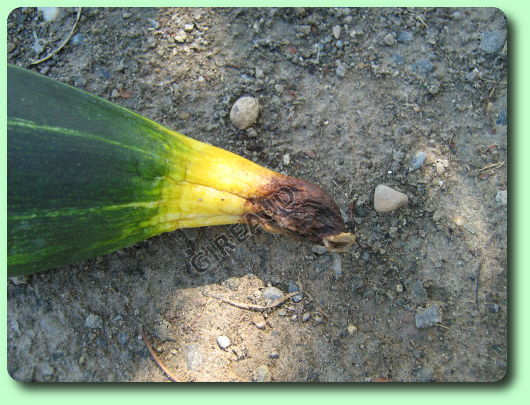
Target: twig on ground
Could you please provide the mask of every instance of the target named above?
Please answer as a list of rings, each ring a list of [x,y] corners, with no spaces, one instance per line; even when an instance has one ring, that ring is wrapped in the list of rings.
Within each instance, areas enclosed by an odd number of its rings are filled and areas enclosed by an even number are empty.
[[[70,32],[63,42],[60,44],[58,48],[51,52],[46,56],[41,59],[29,63],[29,66],[33,66],[41,63],[48,60],[60,51],[69,41],[75,31],[76,28],[80,18],[81,14],[82,7],[79,7],[77,14],[76,20]]]
[[[292,297],[301,293],[300,291],[296,292],[290,293],[279,299],[273,302],[272,304],[263,306],[259,305],[242,303],[229,300],[230,299],[222,298],[222,302],[224,302],[239,308],[248,310],[263,311],[269,309],[274,308],[280,305]]]
[[[164,364],[158,356],[151,345],[147,337],[140,326],[140,333],[145,344],[151,356],[160,368],[167,376],[172,382],[181,382]]]

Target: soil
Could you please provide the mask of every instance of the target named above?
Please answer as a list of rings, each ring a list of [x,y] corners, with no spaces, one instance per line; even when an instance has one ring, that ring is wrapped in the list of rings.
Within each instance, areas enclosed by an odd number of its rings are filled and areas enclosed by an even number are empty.
[[[358,243],[341,255],[256,229],[238,240],[235,227],[213,227],[167,233],[103,257],[8,282],[8,371],[18,381],[168,381],[147,350],[140,333],[141,327],[164,364],[182,381],[358,381],[498,381],[507,373],[507,70],[506,17],[497,9],[306,8],[227,9],[83,8],[74,35],[53,58],[28,68],[113,101],[196,139],[233,151],[269,168],[316,183],[326,189],[338,204]],[[47,22],[36,8],[15,9],[8,18],[8,62],[24,66],[58,48],[75,22],[77,9],[64,9],[56,19]],[[259,98],[260,118],[250,130],[239,130],[230,123],[229,112],[235,100],[244,95]],[[407,194],[408,205],[383,216],[373,209],[374,189],[381,183]],[[300,287],[304,294],[263,312],[228,305],[223,299],[262,305],[279,291],[286,293]],[[208,258],[206,269],[193,267],[190,259],[200,251]],[[236,243],[221,255],[215,241],[228,237]]]

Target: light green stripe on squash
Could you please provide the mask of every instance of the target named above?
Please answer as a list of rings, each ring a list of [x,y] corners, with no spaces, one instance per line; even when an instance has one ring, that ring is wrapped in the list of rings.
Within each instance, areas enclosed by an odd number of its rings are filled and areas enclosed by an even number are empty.
[[[159,221],[161,196],[165,187],[184,178],[186,170],[168,162],[174,162],[175,156],[186,156],[189,148],[165,128],[130,111],[82,91],[20,68],[8,65],[8,276],[26,274],[80,261],[116,250],[168,230],[168,225]]]

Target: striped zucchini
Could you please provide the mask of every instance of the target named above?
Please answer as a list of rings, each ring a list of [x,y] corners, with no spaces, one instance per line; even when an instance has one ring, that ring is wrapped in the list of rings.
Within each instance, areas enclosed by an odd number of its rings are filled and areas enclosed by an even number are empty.
[[[228,151],[191,139],[110,102],[54,80],[24,69],[8,65],[8,276],[27,274],[81,261],[117,250],[158,234],[180,228],[228,224],[240,222],[263,226],[267,230],[289,234],[298,239],[327,245],[330,250],[340,250],[354,242],[353,235],[346,233],[338,207],[322,189],[305,181],[276,173]]]

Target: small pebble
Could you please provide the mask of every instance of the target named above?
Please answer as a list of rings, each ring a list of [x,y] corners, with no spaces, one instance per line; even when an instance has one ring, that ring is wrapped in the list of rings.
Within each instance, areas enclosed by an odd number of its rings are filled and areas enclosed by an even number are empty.
[[[340,78],[344,78],[346,74],[347,68],[346,70],[346,65],[341,63],[341,64],[338,65],[335,72],[336,72],[336,75]]]
[[[264,76],[264,71],[261,69],[257,67],[255,69],[255,76],[257,79],[261,79],[264,78],[265,74]]]
[[[336,40],[338,40],[340,38],[341,32],[341,26],[339,25],[335,25],[332,30],[333,31],[333,35]]]
[[[432,305],[426,309],[420,309],[417,313],[415,317],[415,323],[417,328],[425,328],[436,324],[442,322],[441,312],[440,308],[436,305]]]
[[[203,355],[199,345],[193,344],[185,347],[184,351],[185,355],[186,365],[189,370],[198,370],[203,362]]]
[[[59,7],[38,7],[37,9],[42,12],[43,19],[47,22],[51,22],[55,20],[60,16],[61,12],[61,8]]]
[[[253,319],[252,321],[255,326],[259,329],[261,330],[265,329],[266,325],[266,322],[262,315],[256,315]]]
[[[355,325],[348,325],[347,330],[350,335],[352,335],[356,333],[358,329]]]
[[[283,297],[283,295],[284,295],[282,291],[275,287],[267,287],[263,289],[262,294],[263,298],[267,300],[268,301],[275,301]]]
[[[120,93],[118,89],[114,88],[111,93],[111,98],[118,98],[120,95]]]
[[[321,245],[313,245],[311,250],[312,250],[313,253],[320,255],[322,255],[328,252],[326,247]]]
[[[496,194],[495,199],[496,203],[500,206],[507,206],[507,190],[499,190]]]
[[[406,31],[400,31],[398,35],[397,40],[399,42],[408,42],[412,40],[413,38],[413,33],[405,30]]]
[[[401,207],[402,207],[408,203],[408,197],[404,194],[385,185],[378,185],[375,190],[374,195],[374,208],[378,213],[383,214],[389,213]]]
[[[177,43],[182,43],[186,42],[187,38],[187,35],[185,31],[181,30],[175,34],[174,41]]]
[[[84,41],[84,35],[81,33],[76,33],[71,39],[70,43],[75,46],[81,45]]]
[[[222,335],[217,337],[217,343],[222,350],[226,350],[230,345],[231,343],[230,339],[226,336]]]
[[[498,313],[500,309],[500,306],[498,304],[494,303],[494,304],[488,306],[488,310],[492,313]]]
[[[505,110],[503,111],[501,111],[498,115],[496,122],[497,125],[501,125],[506,126],[507,124],[507,114]]]
[[[479,79],[480,75],[479,69],[475,68],[471,71],[466,73],[465,76],[466,80],[473,82]]]
[[[403,292],[403,285],[401,284],[397,284],[396,287],[396,291],[399,293]]]
[[[336,279],[338,279],[342,277],[342,259],[340,254],[338,253],[332,253],[333,263],[332,267],[335,275]]]
[[[252,97],[242,97],[235,102],[231,110],[230,115],[231,122],[239,129],[246,129],[253,125],[256,121],[258,117],[259,113],[259,104],[257,99]]]
[[[488,54],[495,53],[502,49],[506,40],[506,31],[505,30],[499,31],[483,32],[481,35],[480,44],[480,49],[484,52]]]
[[[266,365],[261,365],[255,370],[254,374],[254,378],[253,378],[255,382],[270,382],[272,381],[272,377],[271,373],[269,369]]]
[[[313,319],[316,324],[319,324],[323,322],[323,316],[318,313],[314,315]]]
[[[443,211],[440,209],[439,209],[435,211],[432,216],[433,221],[436,222],[440,221],[443,217]]]
[[[274,359],[278,359],[280,356],[279,352],[276,350],[274,350],[269,354],[269,358]]]
[[[122,346],[126,346],[128,342],[128,334],[123,332],[118,335],[118,341]]]
[[[47,364],[45,364],[41,367],[41,371],[43,375],[48,376],[52,375],[54,372],[54,368]]]
[[[85,326],[89,328],[98,328],[102,327],[102,321],[100,317],[98,315],[94,314],[89,314],[86,319],[85,322]]]
[[[288,283],[288,292],[290,293],[299,292],[300,290],[298,286],[294,283],[294,282],[290,281]],[[301,293],[296,295],[295,295],[290,299],[294,302],[297,303],[301,301],[303,297],[303,294]]]
[[[454,224],[460,227],[460,226],[464,225],[464,217],[460,215],[457,215],[452,218]]]
[[[247,135],[252,138],[256,138],[258,135],[257,131],[253,128],[250,128],[246,130]]]
[[[278,312],[278,315],[283,317],[287,315],[287,314],[286,310],[282,308],[282,310],[281,308]]]
[[[388,46],[392,46],[396,44],[396,40],[392,34],[387,34],[383,40],[384,44]]]
[[[309,321],[310,317],[311,319],[311,314],[308,312],[307,312],[302,315],[302,321],[305,322]]]
[[[412,292],[414,296],[417,300],[422,301],[427,299],[427,293],[421,281],[417,280],[413,283],[412,288]]]
[[[194,27],[194,24],[189,23],[184,25],[184,30],[185,32],[189,32],[193,31]]]
[[[47,315],[40,319],[39,325],[48,335],[52,337],[57,336],[64,334],[64,329],[61,322],[54,316],[47,316]]]
[[[460,11],[457,11],[453,12],[452,16],[455,20],[459,20],[462,19],[463,15]]]
[[[133,15],[129,12],[125,12],[122,14],[122,18],[127,19],[131,17]]]
[[[285,166],[289,166],[291,162],[290,157],[290,155],[289,154],[285,154],[283,157],[283,163]]]

